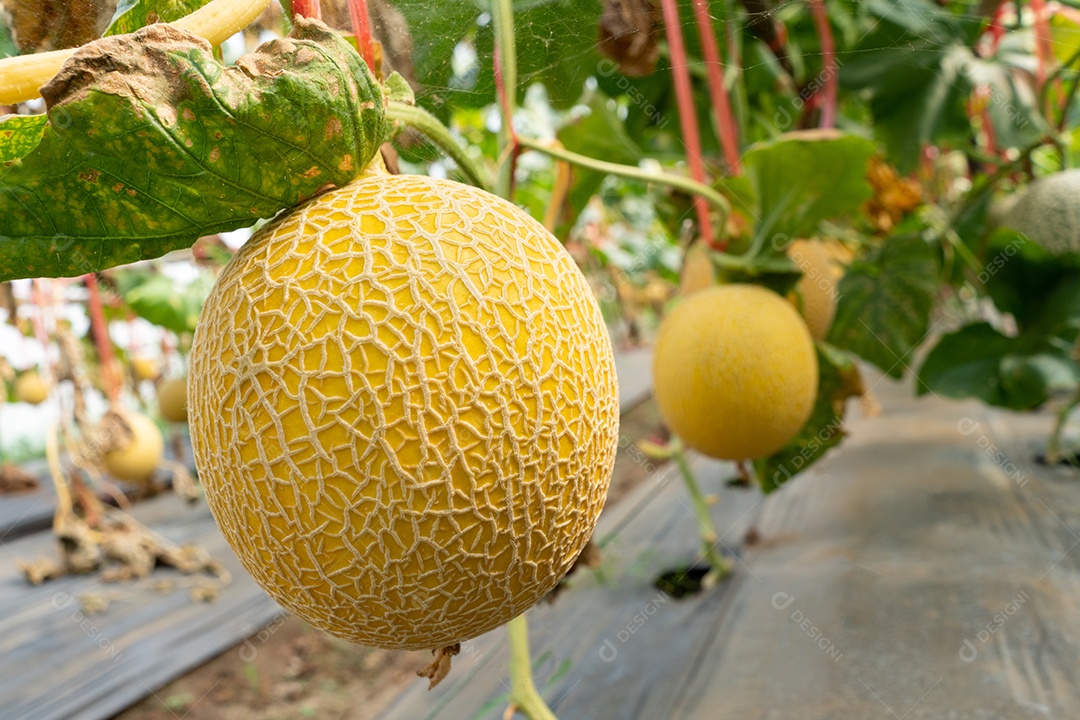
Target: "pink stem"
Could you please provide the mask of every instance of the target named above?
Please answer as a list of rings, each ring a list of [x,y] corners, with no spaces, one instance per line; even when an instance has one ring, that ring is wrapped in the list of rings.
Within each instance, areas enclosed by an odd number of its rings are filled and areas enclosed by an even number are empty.
[[[292,9],[294,15],[298,15],[302,17],[309,18],[321,19],[321,9],[320,0],[293,0]]]
[[[738,131],[731,108],[730,100],[723,77],[723,65],[720,59],[716,39],[708,6],[708,0],[694,0],[693,7],[706,62],[706,68],[712,102],[720,137],[729,171],[733,175],[741,175],[741,170],[738,146]]]
[[[348,4],[354,33],[356,37],[362,55],[372,73],[376,74],[370,16],[366,0],[349,0]]]
[[[694,105],[686,53],[680,28],[677,0],[661,0],[665,28],[672,65],[672,69],[682,132],[687,150],[688,160],[691,176],[695,181],[705,182],[705,173],[701,153],[700,137]],[[711,244],[714,238],[708,208],[703,198],[695,196],[694,201],[702,237]]]
[[[838,69],[833,36],[823,0],[808,0],[822,49],[823,61],[823,72],[827,77],[822,91],[824,96],[819,127],[824,128],[831,128],[835,127],[838,93]]]
[[[32,323],[36,338],[46,354],[45,366],[50,367],[52,364],[49,359],[49,341],[44,321],[45,305],[46,302],[44,293],[41,286],[44,281],[41,279],[36,279],[32,281],[31,290],[31,295],[36,311],[32,316]]]
[[[991,55],[996,55],[1001,41],[1005,34],[1005,30],[1002,19],[1006,3],[1004,0],[997,5],[994,11],[988,31],[991,36]]]
[[[1040,92],[1047,78],[1047,68],[1051,58],[1050,39],[1050,31],[1047,10],[1044,0],[1030,0],[1030,5],[1034,15],[1034,27],[1036,42],[1036,54],[1038,63],[1036,76],[1038,88]]]
[[[105,320],[99,288],[95,274],[89,273],[83,276],[83,280],[89,292],[89,312],[98,354],[102,369],[102,378],[106,386],[110,400],[115,401],[119,398],[120,392],[119,378],[116,371],[114,355]]]

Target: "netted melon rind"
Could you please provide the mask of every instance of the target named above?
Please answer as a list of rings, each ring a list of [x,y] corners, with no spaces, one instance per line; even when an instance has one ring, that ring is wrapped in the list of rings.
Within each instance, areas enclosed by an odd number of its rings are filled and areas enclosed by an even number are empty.
[[[1080,253],[1080,170],[1068,170],[1039,178],[1031,183],[1019,193],[999,199],[991,206],[989,222],[992,227],[1006,227],[1022,233],[1055,256]]]
[[[248,572],[281,604],[323,630],[363,644],[389,648],[436,648],[475,637],[522,613],[557,584],[590,538],[605,498],[618,440],[618,397],[612,349],[601,314],[579,269],[554,237],[514,205],[465,185],[423,177],[375,175],[326,194],[256,234],[224,270],[200,318],[191,355],[189,409],[194,455],[212,512]]]

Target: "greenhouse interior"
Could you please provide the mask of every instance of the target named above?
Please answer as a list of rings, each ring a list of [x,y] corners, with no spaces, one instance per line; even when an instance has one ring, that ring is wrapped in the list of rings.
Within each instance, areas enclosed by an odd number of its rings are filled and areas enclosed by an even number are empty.
[[[1080,1],[1057,0],[0,0],[0,719],[10,720],[1076,720],[1080,707]]]

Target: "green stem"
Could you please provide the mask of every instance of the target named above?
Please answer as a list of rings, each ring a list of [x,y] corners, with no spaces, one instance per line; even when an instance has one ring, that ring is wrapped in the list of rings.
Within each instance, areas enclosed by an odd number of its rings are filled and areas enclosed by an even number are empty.
[[[707,578],[711,577],[711,581],[707,579],[703,584],[708,585],[713,584],[727,575],[731,569],[728,560],[719,553],[716,548],[719,538],[714,529],[707,504],[685,455],[683,448],[679,445],[675,451],[674,456],[691,498],[692,508],[698,525],[705,557],[709,563],[710,569]]]
[[[527,623],[525,615],[522,614],[510,621],[507,626],[510,649],[511,701],[516,710],[522,713],[532,720],[558,720],[548,707],[536,687],[532,675]]]
[[[731,206],[724,197],[710,186],[676,174],[665,172],[649,172],[636,167],[603,161],[566,150],[560,147],[550,146],[534,139],[518,136],[517,141],[521,146],[588,169],[625,178],[660,184],[682,190],[693,195],[699,195],[714,205],[720,212],[720,227],[725,227]]]
[[[1080,405],[1080,386],[1063,408],[1058,412],[1053,430],[1047,446],[1046,459],[1048,464],[1056,464],[1060,459],[1062,435],[1068,417],[1075,408]]]
[[[496,45],[493,60],[496,89],[503,116],[497,143],[503,156],[496,179],[496,194],[512,202],[513,179],[518,147],[512,123],[516,100],[517,70],[515,35],[512,0],[495,0],[491,3]],[[508,636],[511,656],[510,663],[512,705],[531,720],[558,720],[539,693],[533,680],[526,619],[523,613],[508,623]]]
[[[495,53],[493,58],[496,89],[503,116],[498,135],[499,148],[510,151],[502,159],[498,169],[496,181],[496,194],[512,200],[511,195],[513,185],[514,161],[516,147],[513,126],[513,118],[516,102],[517,74],[516,47],[512,0],[495,0],[492,4],[492,18],[496,41]]]
[[[1059,65],[1054,71],[1046,80],[1040,92],[1039,103],[1040,108],[1046,107],[1050,88],[1054,82],[1058,79],[1075,63],[1080,59],[1080,50],[1077,50],[1067,61]],[[1063,110],[1067,113],[1068,105],[1067,101]],[[1071,98],[1072,93],[1067,97]],[[1059,130],[1064,129],[1059,126]]]
[[[425,136],[446,153],[461,169],[475,185],[487,191],[491,190],[490,182],[485,176],[479,165],[468,155],[466,151],[454,138],[448,129],[433,115],[422,108],[393,100],[388,103],[386,114],[391,121],[398,122],[422,132]]]

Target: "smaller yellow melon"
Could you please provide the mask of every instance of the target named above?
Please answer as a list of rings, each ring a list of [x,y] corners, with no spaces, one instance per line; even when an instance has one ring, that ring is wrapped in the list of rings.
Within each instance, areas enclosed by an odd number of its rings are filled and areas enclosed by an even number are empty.
[[[699,241],[690,246],[685,253],[680,280],[679,295],[686,297],[698,291],[714,285],[716,281],[715,273],[710,256],[709,246],[704,242]]]
[[[104,454],[103,459],[105,467],[110,474],[118,479],[133,482],[147,482],[163,459],[164,442],[161,432],[152,420],[145,415],[131,412],[123,412],[119,417],[132,434],[132,439],[126,445],[112,449]]]
[[[824,340],[830,329],[835,316],[837,303],[836,284],[842,271],[820,242],[805,240],[794,240],[789,247],[786,254],[804,272],[789,297],[804,318],[814,340]]]
[[[820,244],[822,249],[831,260],[830,266],[833,270],[837,282],[842,277],[847,267],[855,260],[856,252],[851,246],[836,238],[826,237],[816,241]]]
[[[47,399],[49,392],[49,386],[36,370],[30,370],[20,375],[15,384],[15,395],[19,401],[35,405],[42,403]]]
[[[187,381],[186,377],[164,381],[157,386],[157,397],[161,416],[170,422],[183,423],[188,422],[187,389]]]
[[[132,372],[136,380],[140,381],[151,380],[156,380],[160,375],[160,365],[156,359],[148,356],[134,356],[130,363]]]
[[[807,326],[792,305],[777,294],[758,285],[732,284],[703,289],[686,298],[663,320],[656,341],[653,360],[654,395],[664,421],[691,448],[715,458],[737,460],[762,457],[781,449],[808,421],[817,394],[818,368],[816,351]]]

